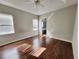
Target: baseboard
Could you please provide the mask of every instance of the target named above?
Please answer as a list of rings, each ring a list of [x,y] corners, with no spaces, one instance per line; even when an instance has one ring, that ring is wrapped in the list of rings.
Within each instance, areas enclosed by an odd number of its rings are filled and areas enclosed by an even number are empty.
[[[65,39],[64,39],[57,37],[54,36],[49,38],[55,38],[55,39],[64,41],[72,43],[72,41]]]

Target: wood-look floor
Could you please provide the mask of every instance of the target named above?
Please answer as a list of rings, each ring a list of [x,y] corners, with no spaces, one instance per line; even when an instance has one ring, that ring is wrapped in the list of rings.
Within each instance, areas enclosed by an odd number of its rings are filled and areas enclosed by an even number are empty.
[[[72,44],[68,42],[62,41],[56,39],[50,38],[43,38],[38,40],[38,38],[36,37],[30,37],[32,38],[25,39],[11,44],[0,47],[0,59],[29,59],[33,59],[33,57],[31,58],[29,55],[29,53],[23,54],[20,53],[20,51],[19,53],[17,49],[15,49],[16,47],[24,43],[27,43],[37,47],[41,46],[46,48],[47,49],[43,52],[45,53],[42,53],[40,57],[37,59],[74,59],[73,56],[72,48]],[[35,57],[35,59],[36,59],[36,58]]]

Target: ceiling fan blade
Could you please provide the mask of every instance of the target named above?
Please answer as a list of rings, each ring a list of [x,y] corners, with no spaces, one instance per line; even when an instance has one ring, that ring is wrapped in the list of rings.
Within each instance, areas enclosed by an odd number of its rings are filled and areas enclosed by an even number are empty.
[[[27,2],[31,2],[31,0],[23,0],[21,1]]]
[[[22,0],[22,2],[29,3],[34,3],[34,0]]]
[[[29,0],[33,3],[34,7],[34,8],[43,7],[45,6],[43,4],[45,3],[41,3],[45,1],[46,0]]]

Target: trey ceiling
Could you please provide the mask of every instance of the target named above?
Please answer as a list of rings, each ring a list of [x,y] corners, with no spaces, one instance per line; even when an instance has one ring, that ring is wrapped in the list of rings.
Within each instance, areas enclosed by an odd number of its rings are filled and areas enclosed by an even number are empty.
[[[12,7],[19,9],[24,11],[29,12],[36,15],[41,15],[45,13],[57,10],[62,8],[67,7],[74,4],[77,4],[77,0],[41,0],[40,4],[41,2],[41,5],[37,8],[35,8],[34,5],[34,0],[0,0],[0,4],[2,4]]]

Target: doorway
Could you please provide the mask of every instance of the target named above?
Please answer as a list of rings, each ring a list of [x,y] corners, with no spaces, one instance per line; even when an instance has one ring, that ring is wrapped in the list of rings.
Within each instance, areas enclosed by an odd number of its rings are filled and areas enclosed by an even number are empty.
[[[47,22],[46,18],[42,20],[42,35],[46,35],[47,31],[46,29],[47,25],[46,27],[47,23]]]

